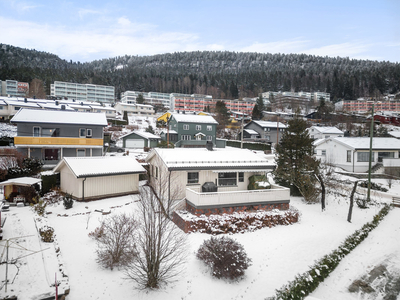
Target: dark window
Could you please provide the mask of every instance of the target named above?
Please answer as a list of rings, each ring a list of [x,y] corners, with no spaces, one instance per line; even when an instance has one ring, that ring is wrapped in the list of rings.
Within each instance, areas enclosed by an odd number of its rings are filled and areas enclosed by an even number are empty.
[[[59,158],[59,149],[45,149],[45,160],[58,160]]]
[[[237,178],[237,177],[236,173],[218,173],[218,182],[219,186],[233,186],[237,184],[236,182]]]
[[[351,150],[347,150],[347,162],[351,162]]]
[[[244,172],[239,172],[238,175],[238,181],[240,182],[244,182]]]
[[[199,183],[199,173],[197,172],[188,172],[187,183],[190,184],[194,184]]]

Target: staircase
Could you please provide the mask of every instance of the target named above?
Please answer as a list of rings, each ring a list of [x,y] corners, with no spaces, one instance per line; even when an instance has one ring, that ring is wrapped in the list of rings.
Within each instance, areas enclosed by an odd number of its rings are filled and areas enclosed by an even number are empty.
[[[383,171],[383,164],[380,162],[378,162],[378,163],[374,165],[371,169],[371,173],[382,173]]]

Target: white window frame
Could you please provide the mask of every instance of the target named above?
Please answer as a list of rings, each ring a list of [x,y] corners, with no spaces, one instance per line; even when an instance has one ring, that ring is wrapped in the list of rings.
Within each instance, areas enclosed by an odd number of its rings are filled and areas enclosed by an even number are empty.
[[[181,135],[181,139],[184,140],[191,140],[191,135]]]
[[[211,125],[207,125],[207,131],[212,131],[212,126]]]
[[[87,129],[86,130],[86,136],[88,137],[92,137],[92,130],[93,129],[89,128]]]
[[[189,130],[189,125],[187,124],[183,124],[183,130]]]
[[[86,138],[86,128],[79,128],[79,137],[82,138]],[[82,136],[82,133],[84,130],[84,134]]]
[[[213,136],[211,135],[207,135],[206,140],[208,141],[212,141],[213,140]]]
[[[201,125],[196,125],[196,130],[199,131],[201,130]]]
[[[41,127],[37,126],[34,126],[33,129],[33,137],[40,137],[41,135]],[[38,129],[38,133],[36,136],[35,133],[35,129]]]
[[[322,149],[321,152],[321,156],[326,156],[326,149]]]

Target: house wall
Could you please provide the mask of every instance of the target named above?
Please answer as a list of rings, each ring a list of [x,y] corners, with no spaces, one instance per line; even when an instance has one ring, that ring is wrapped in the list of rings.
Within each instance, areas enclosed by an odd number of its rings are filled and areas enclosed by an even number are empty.
[[[278,132],[277,128],[272,127],[266,128],[264,128],[253,122],[249,122],[245,127],[247,129],[252,129],[256,131],[259,135],[261,139],[264,139],[271,142],[276,143],[277,139],[277,132]],[[284,128],[279,128],[279,140],[281,139],[284,132]]]
[[[84,184],[84,199],[89,200],[95,198],[101,198],[138,192],[139,186],[139,174],[132,174],[109,176],[90,177],[86,178],[76,178],[68,167],[64,166],[60,171],[60,187],[63,192],[72,194],[75,199],[82,200],[83,195],[82,193]]]
[[[328,140],[315,147],[316,153],[316,157],[322,161],[330,163],[347,171],[352,172],[367,172],[369,168],[369,162],[361,162],[357,161],[357,153],[362,152],[369,153],[369,150],[354,150],[343,145],[335,142],[331,140]],[[373,150],[373,156],[372,167],[378,163],[378,152],[394,152],[394,158],[399,158],[399,150],[383,150],[377,151]],[[347,160],[347,152],[349,149],[351,152],[351,160],[349,163]],[[326,151],[326,155],[322,155],[324,149]]]
[[[92,138],[103,138],[103,126],[87,125],[82,125],[60,124],[49,124],[27,123],[17,123],[17,136],[32,137],[33,135],[33,127],[48,128],[50,129],[55,128],[59,128],[59,137],[75,138],[79,138],[79,132],[80,128],[92,129]],[[43,136],[45,135],[40,135]]]
[[[218,182],[218,173],[211,170],[198,170],[188,171],[171,171],[171,198],[173,195],[173,199],[182,199],[186,197],[186,188],[188,187],[196,191],[200,191],[203,184],[207,182],[213,182],[217,184],[219,192],[223,192],[247,190],[247,187],[249,183],[249,177],[255,174],[264,174],[265,172],[261,170],[258,172],[244,172],[244,181],[242,182],[237,181],[237,185],[233,186],[220,186]],[[159,186],[165,186],[169,180],[169,172],[158,156],[156,155],[149,161],[150,167],[149,171],[150,175],[150,179],[156,187]],[[188,172],[199,172],[199,183],[195,184],[188,184]],[[158,166],[158,178],[155,177],[155,172],[154,167]]]
[[[203,133],[206,137],[201,138],[204,140],[207,140],[206,136],[212,136],[212,141],[215,146],[216,142],[216,124],[196,123],[182,122],[178,122],[172,117],[170,121],[170,130],[174,130],[178,132],[178,141],[183,139],[181,135],[190,135],[191,139],[191,140],[195,140],[195,134],[200,133],[198,132]],[[183,129],[184,125],[188,125],[189,129],[185,130]],[[197,124],[201,126],[201,130],[196,129]],[[211,126],[211,130],[209,131],[207,130],[207,126]]]

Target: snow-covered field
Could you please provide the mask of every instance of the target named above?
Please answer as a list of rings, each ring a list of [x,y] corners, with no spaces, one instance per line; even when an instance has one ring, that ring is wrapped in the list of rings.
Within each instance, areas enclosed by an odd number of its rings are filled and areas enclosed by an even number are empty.
[[[14,238],[18,246],[28,250],[20,250],[15,247],[9,249],[9,259],[48,248],[47,250],[18,259],[20,269],[16,278],[11,278],[14,266],[9,265],[9,283],[5,294],[4,285],[0,291],[0,298],[6,295],[18,295],[18,300],[31,299],[41,299],[38,295],[55,292],[55,288],[50,286],[54,281],[55,274],[62,283],[58,291],[70,286],[70,294],[67,299],[73,300],[88,299],[246,299],[263,299],[274,295],[275,290],[294,278],[296,274],[304,272],[317,260],[337,247],[345,238],[371,220],[381,208],[374,206],[364,211],[354,207],[352,223],[347,223],[348,199],[328,197],[326,212],[321,212],[320,205],[307,205],[299,198],[292,198],[290,203],[302,213],[300,223],[288,226],[280,226],[231,236],[243,245],[252,261],[252,266],[247,270],[244,278],[236,283],[213,278],[208,270],[195,256],[196,250],[208,235],[197,233],[188,235],[189,244],[188,257],[178,281],[159,290],[146,292],[135,290],[133,282],[126,279],[121,271],[102,269],[95,261],[96,242],[88,237],[88,233],[94,230],[104,216],[99,211],[116,213],[134,211],[136,204],[136,196],[126,196],[85,203],[75,202],[73,209],[67,210],[60,204],[47,207],[47,224],[55,228],[57,245],[40,243],[34,220],[35,213],[28,207],[12,207],[9,212],[2,212],[3,218],[7,217],[2,244],[4,246],[7,239]],[[400,266],[400,207],[392,210],[386,218],[370,235],[367,239],[345,258],[336,270],[309,298],[314,299],[359,299],[359,295],[346,292],[352,281],[359,278],[376,265],[386,262],[392,269]],[[400,194],[400,185],[397,181],[389,193]],[[0,278],[5,278],[5,263],[0,268]],[[59,247],[61,255],[57,258],[55,248]],[[62,279],[62,272],[69,276]]]

